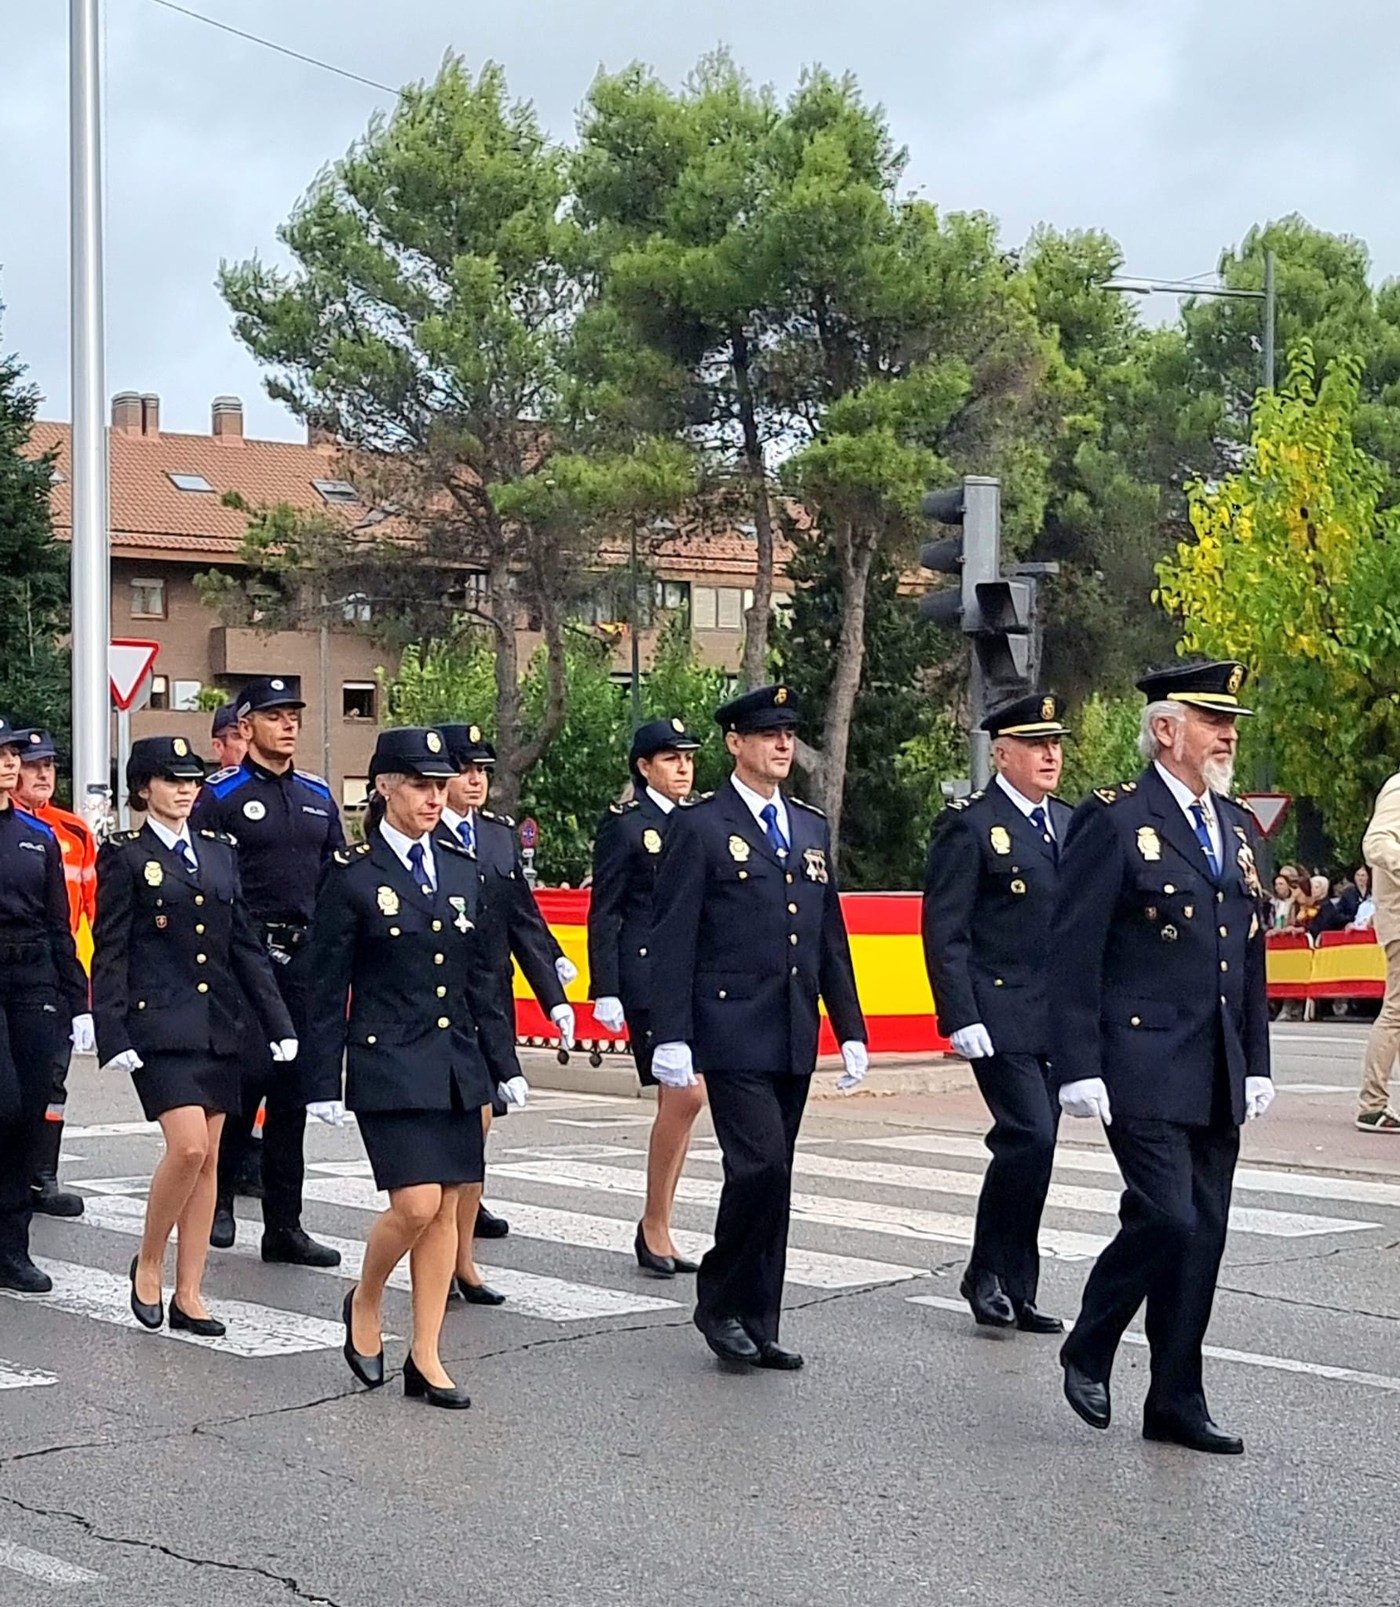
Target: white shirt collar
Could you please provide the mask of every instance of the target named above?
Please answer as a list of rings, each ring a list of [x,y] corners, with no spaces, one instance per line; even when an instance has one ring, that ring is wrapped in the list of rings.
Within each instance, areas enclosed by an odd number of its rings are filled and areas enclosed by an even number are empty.
[[[184,844],[193,858],[193,850],[187,822],[183,823],[179,832],[175,833],[154,817],[148,816],[146,823],[167,849],[175,851],[178,844]]]
[[[441,818],[443,823],[454,836],[460,836],[460,827],[466,818],[445,806]]]
[[[385,820],[380,823],[379,830],[384,840],[412,875],[414,870],[409,861],[409,850],[417,843],[421,843],[424,849],[424,866],[434,885],[436,881],[435,861],[429,833],[417,838],[411,838],[399,831]]]
[[[730,775],[731,784],[753,816],[760,829],[766,833],[766,826],[761,813],[770,803],[776,805],[777,813],[776,824],[783,837],[791,844],[792,839],[787,808],[781,789],[777,789],[771,798],[765,798],[741,782],[735,775]]]
[[[1208,822],[1214,819],[1215,812],[1213,803],[1208,787],[1203,795],[1197,795],[1183,782],[1158,761],[1154,761],[1155,768],[1183,812],[1190,818],[1191,811],[1196,804],[1202,805]]]
[[[654,790],[648,785],[644,790],[652,801],[666,816],[675,809],[676,805],[674,801]]]
[[[1032,810],[1038,808],[1042,809],[1047,823],[1047,830],[1054,831],[1050,826],[1050,813],[1048,803],[1048,798],[1038,805],[1034,803],[1017,790],[999,771],[995,778],[996,782],[1021,813],[1029,819]]]

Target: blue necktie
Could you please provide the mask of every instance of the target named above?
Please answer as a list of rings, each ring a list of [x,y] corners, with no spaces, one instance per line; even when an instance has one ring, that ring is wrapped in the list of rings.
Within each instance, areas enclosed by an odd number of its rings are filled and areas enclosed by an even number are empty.
[[[408,856],[409,864],[415,879],[425,896],[431,896],[434,890],[432,880],[425,864],[425,851],[422,842],[415,842],[410,848]]]
[[[1205,816],[1203,805],[1198,802],[1191,805],[1191,811],[1195,824],[1195,835],[1203,850],[1213,879],[1218,882],[1220,877],[1220,868],[1215,854]]]
[[[181,839],[175,844],[175,848],[180,857],[186,871],[192,876],[196,874],[198,868],[189,843]]]
[[[474,858],[476,854],[474,824],[470,816],[462,819],[458,829],[458,834],[467,852]]]
[[[760,817],[765,825],[767,841],[778,855],[787,855],[789,843],[777,825],[778,811],[775,803],[770,802],[761,810]]]
[[[1047,812],[1043,806],[1037,805],[1031,811],[1028,818],[1042,835],[1045,842],[1052,848],[1052,855],[1057,858],[1057,844],[1050,830]]]

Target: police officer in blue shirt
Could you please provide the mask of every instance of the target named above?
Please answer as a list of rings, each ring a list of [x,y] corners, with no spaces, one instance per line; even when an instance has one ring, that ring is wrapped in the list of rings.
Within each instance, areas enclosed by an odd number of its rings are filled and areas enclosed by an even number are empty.
[[[1075,811],[1061,858],[1058,907],[1049,950],[1053,1035],[1051,1061],[1061,1106],[1070,1116],[1099,1118],[1125,1181],[1119,1230],[1090,1273],[1078,1318],[1061,1351],[1066,1398],[1086,1423],[1103,1430],[1110,1422],[1109,1374],[1122,1335],[1144,1301],[1152,1372],[1143,1418],[1143,1437],[1214,1454],[1239,1454],[1244,1442],[1212,1421],[1203,1389],[1202,1354],[1226,1233],[1241,1124],[1265,1112],[1272,1100],[1266,982],[1266,898],[1257,867],[1258,837],[1251,813],[1230,799],[1239,719],[1251,713],[1237,698],[1247,672],[1239,662],[1177,665],[1145,676],[1140,747],[1149,765],[1137,779],[1098,790]]]
[[[310,983],[307,938],[322,871],[345,841],[337,806],[326,780],[294,766],[303,706],[299,676],[256,677],[240,689],[233,701],[248,749],[241,763],[211,775],[190,818],[195,827],[227,833],[236,840],[244,901],[272,959],[277,982],[300,1038],[304,1040]],[[264,1261],[323,1267],[339,1265],[340,1253],[313,1241],[301,1228],[305,1102],[298,1065],[275,1065],[265,1050],[253,1045],[246,1077],[245,1106],[237,1121],[230,1117],[219,1159],[219,1199],[210,1243],[226,1249],[234,1240],[233,1193],[260,1102],[267,1100],[262,1143]]]
[[[50,826],[14,806],[13,794],[21,773],[21,752],[11,720],[0,714],[0,1287],[27,1293],[47,1293],[53,1281],[30,1260],[28,1246],[31,1211],[30,1160],[41,1130],[50,1086],[51,1069],[66,1039],[82,1054],[95,1047],[86,976],[78,960],[71,930],[60,846]]]

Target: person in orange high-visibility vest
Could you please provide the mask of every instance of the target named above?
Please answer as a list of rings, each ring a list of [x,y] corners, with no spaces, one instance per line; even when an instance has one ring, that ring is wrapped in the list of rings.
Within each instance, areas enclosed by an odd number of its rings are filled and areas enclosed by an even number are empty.
[[[96,911],[96,842],[90,829],[78,815],[53,804],[56,776],[56,751],[52,735],[38,728],[15,733],[22,755],[21,776],[13,796],[15,804],[50,827],[60,846],[71,928],[80,958],[91,954],[91,929]],[[53,1216],[71,1217],[83,1214],[82,1196],[59,1188],[57,1177],[66,1107],[66,1083],[71,1045],[65,1043],[54,1064],[48,1103],[31,1164],[31,1204],[33,1211]]]

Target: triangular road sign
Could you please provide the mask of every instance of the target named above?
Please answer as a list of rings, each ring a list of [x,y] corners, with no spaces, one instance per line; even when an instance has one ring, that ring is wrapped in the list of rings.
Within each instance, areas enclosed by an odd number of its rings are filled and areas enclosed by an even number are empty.
[[[1261,833],[1266,839],[1272,837],[1280,827],[1292,802],[1292,795],[1272,793],[1240,794],[1240,801],[1248,805],[1256,817]]]
[[[152,640],[111,640],[108,655],[110,688],[113,701],[119,710],[126,711],[132,706],[147,676],[151,673],[159,651],[159,644]]]

